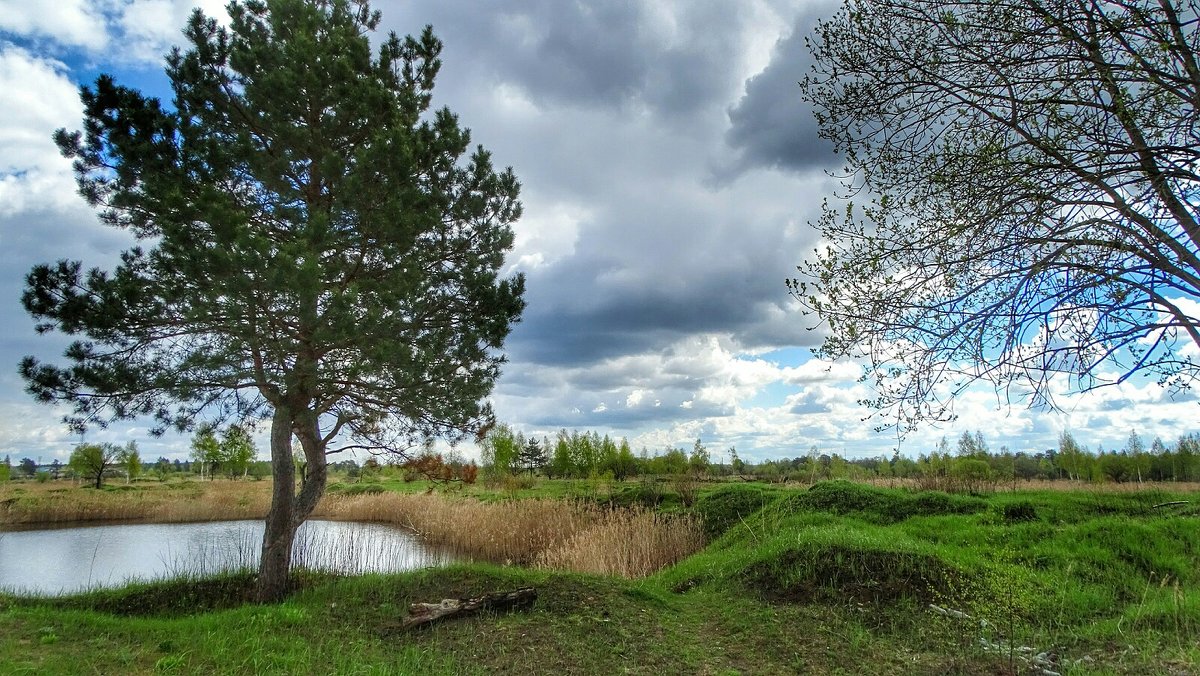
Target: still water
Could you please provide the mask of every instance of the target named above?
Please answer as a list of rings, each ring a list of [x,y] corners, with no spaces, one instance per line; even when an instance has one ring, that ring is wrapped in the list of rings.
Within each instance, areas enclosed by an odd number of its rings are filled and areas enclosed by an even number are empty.
[[[256,520],[177,524],[126,524],[0,532],[0,590],[54,595],[119,584],[132,579],[146,580],[185,575],[205,575],[227,570],[257,566],[265,523]],[[386,525],[315,520],[304,523],[297,535],[292,565],[355,574],[369,572],[391,572],[444,564],[452,559],[447,553],[426,547],[409,531]]]

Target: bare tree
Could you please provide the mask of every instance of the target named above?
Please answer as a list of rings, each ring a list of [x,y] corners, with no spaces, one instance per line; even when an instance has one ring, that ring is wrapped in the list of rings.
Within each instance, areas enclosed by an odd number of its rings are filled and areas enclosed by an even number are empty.
[[[906,431],[921,420],[952,418],[951,399],[974,381],[990,382],[1004,399],[1053,406],[1056,376],[1065,376],[1070,390],[1089,390],[1147,373],[1176,388],[1190,387],[1198,367],[1183,348],[1200,347],[1200,224],[1197,219],[1200,86],[1197,2],[1184,0],[981,0],[849,0],[835,17],[821,23],[808,43],[817,63],[800,87],[813,104],[823,138],[831,139],[847,161],[846,198],[861,198],[863,207],[826,203],[819,225],[826,243],[788,284],[794,296],[825,322],[830,333],[820,351],[825,357],[864,357],[878,396],[869,403],[894,415],[890,423]]]

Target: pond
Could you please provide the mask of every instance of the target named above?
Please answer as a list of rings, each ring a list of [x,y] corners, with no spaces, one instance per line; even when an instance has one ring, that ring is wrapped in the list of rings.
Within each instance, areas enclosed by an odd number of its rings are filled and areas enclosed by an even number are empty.
[[[117,586],[129,580],[148,580],[189,575],[202,575],[257,566],[265,523],[256,520],[195,523],[104,525],[0,532],[0,589],[21,593],[55,595],[71,593],[98,587]],[[352,574],[401,571],[444,564],[453,559],[448,553],[427,547],[410,531],[389,525],[315,520],[306,522],[298,532],[293,555],[293,566]]]

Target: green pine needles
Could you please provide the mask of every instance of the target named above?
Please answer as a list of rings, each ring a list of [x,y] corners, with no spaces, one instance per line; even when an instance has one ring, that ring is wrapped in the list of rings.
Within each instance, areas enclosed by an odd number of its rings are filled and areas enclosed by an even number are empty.
[[[482,146],[470,151],[470,135],[448,109],[430,109],[441,44],[428,27],[418,37],[387,36],[373,55],[369,37],[381,18],[366,3],[341,0],[252,0],[231,4],[228,28],[196,11],[186,26],[187,49],[175,49],[165,61],[175,98],[169,106],[103,76],[80,92],[86,113],[83,132],[58,131],[55,141],[74,164],[80,190],[107,224],[133,232],[143,244],[125,252],[114,271],[84,270],[78,261],[37,266],[28,276],[23,302],[42,331],[77,336],[60,366],[25,357],[20,370],[37,400],[70,404],[67,422],[77,429],[122,418],[152,416],[161,428],[187,429],[198,419],[269,417],[276,490],[264,548],[263,578],[274,578],[268,599],[281,595],[292,535],[324,491],[326,454],[350,446],[400,451],[433,436],[463,439],[492,418],[486,399],[500,371],[503,342],[523,308],[523,277],[499,275],[520,210],[518,181],[510,170],[498,171]],[[292,459],[292,438],[298,439],[308,467],[297,492]]]

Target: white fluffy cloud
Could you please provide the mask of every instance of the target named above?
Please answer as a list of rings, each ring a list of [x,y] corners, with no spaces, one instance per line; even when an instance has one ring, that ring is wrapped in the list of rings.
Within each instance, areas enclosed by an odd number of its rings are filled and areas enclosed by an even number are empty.
[[[29,210],[61,210],[70,199],[59,199],[73,194],[75,189],[70,173],[70,163],[61,157],[50,136],[54,129],[78,124],[81,109],[75,84],[70,80],[62,63],[33,54],[12,44],[0,45],[0,91],[6,93],[0,99],[0,218]]]
[[[41,3],[24,0],[0,0],[0,31],[50,40],[66,47],[76,47],[98,52],[108,45],[109,37],[105,24],[104,6],[110,3],[100,3],[89,0],[57,0],[53,3]]]
[[[56,0],[52,4],[15,0],[0,0],[0,32],[36,41],[52,52],[81,51],[90,58],[111,63],[157,64],[169,49],[182,41],[181,28],[196,7],[221,21],[228,21],[224,0]]]

